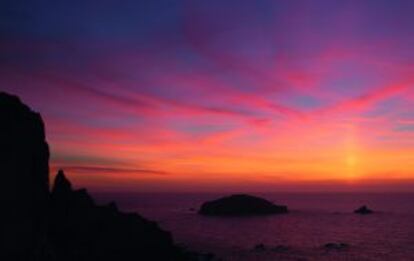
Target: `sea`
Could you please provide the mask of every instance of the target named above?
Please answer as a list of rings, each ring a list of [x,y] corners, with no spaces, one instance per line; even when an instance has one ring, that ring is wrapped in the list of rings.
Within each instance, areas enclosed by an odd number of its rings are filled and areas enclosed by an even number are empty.
[[[158,222],[160,227],[171,232],[176,243],[190,250],[202,253],[212,253],[218,259],[227,260],[414,260],[414,193],[257,193],[253,195],[265,198],[277,204],[287,205],[289,209],[288,214],[251,217],[206,217],[196,213],[203,202],[228,195],[223,193],[96,193],[97,202],[105,203],[112,199],[116,201],[120,209],[127,212],[136,212],[147,218]],[[354,214],[353,210],[365,204],[376,213],[369,215]],[[335,247],[325,247],[332,242]]]

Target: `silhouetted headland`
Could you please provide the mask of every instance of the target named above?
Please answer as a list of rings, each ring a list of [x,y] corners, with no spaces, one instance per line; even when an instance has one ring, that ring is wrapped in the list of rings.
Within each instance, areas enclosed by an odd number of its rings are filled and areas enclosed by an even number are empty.
[[[276,205],[269,201],[265,199],[249,195],[243,194],[237,194],[226,197],[220,198],[216,200],[210,201],[203,203],[199,210],[199,214],[203,215],[212,216],[243,216],[260,215],[279,214],[288,212],[288,206]]]
[[[171,234],[159,228],[158,224],[144,218],[139,215],[120,212],[114,203],[104,206],[97,205],[85,189],[74,190],[70,182],[61,170],[57,175],[51,192],[49,192],[49,151],[45,136],[44,126],[41,116],[22,103],[16,96],[0,93],[0,156],[1,160],[0,169],[2,174],[1,205],[3,210],[1,215],[0,252],[0,260],[37,260],[41,261],[56,260],[60,261],[123,260],[187,260],[187,256],[181,249],[174,245]]]
[[[32,111],[25,105],[20,102],[19,98],[0,92],[0,171],[2,175],[2,187],[0,191],[0,199],[2,210],[0,217],[0,255],[8,257],[12,253],[22,259],[29,254],[41,252],[47,244],[47,227],[49,190],[49,170],[48,166],[49,154],[48,145],[45,140],[44,126],[40,115]],[[0,258],[2,260],[8,259]]]
[[[374,211],[370,209],[366,206],[364,206],[366,205],[362,206],[359,208],[355,210],[354,209],[354,213],[364,215],[368,214],[372,214]]]
[[[62,171],[58,171],[51,194],[50,239],[54,242],[58,242],[57,249],[66,260],[179,260],[185,259],[181,250],[174,246],[170,233],[160,229],[156,223],[149,221],[134,213],[129,214],[120,212],[114,203],[98,207],[85,189],[74,190]]]

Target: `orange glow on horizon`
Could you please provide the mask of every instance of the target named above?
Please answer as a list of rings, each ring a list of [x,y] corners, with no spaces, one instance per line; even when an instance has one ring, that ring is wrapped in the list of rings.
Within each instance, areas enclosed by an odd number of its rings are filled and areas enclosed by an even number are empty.
[[[139,0],[120,5],[80,8],[70,2],[56,4],[65,15],[58,15],[47,8],[35,8],[19,4],[16,10],[37,23],[22,21],[20,15],[5,16],[5,36],[0,39],[0,90],[17,95],[33,109],[40,112],[45,122],[51,153],[52,172],[62,167],[76,184],[100,190],[107,189],[147,191],[243,189],[264,190],[300,190],[308,187],[316,190],[377,187],[382,190],[414,190],[414,66],[413,1],[325,1],[235,1],[172,1],[165,7],[158,1],[142,4]],[[130,15],[129,4],[135,6],[144,15]]]

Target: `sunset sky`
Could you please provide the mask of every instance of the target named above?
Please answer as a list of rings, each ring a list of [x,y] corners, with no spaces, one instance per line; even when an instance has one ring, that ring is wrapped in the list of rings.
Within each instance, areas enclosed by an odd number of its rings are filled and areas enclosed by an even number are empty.
[[[414,1],[379,0],[365,1],[293,1],[289,0],[269,1],[210,1],[2,1],[0,5],[0,90],[15,94],[43,116],[47,129],[47,138],[51,148],[51,172],[62,167],[76,185],[98,190],[153,191],[177,191],[250,190],[255,191],[340,190],[409,190],[414,188]]]

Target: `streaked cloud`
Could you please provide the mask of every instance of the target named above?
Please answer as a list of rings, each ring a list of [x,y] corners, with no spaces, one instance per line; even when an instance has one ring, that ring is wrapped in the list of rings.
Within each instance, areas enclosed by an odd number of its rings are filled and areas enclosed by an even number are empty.
[[[414,90],[413,3],[409,1],[262,1],[258,2],[232,1],[180,1],[168,2],[126,1],[121,4],[106,3],[35,3],[25,6],[11,3],[1,8],[0,12],[14,14],[1,16],[0,63],[0,90],[16,94],[42,114],[47,125],[53,168],[65,167],[77,182],[102,187],[113,183],[120,187],[144,187],[139,182],[152,189],[184,188],[193,184],[222,184],[270,189],[265,183],[314,184],[338,186],[342,182],[366,182],[372,180],[385,185],[389,178],[382,173],[398,173],[399,180],[410,180],[414,177],[413,152]]]

